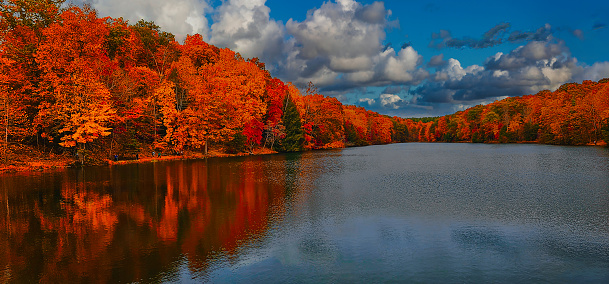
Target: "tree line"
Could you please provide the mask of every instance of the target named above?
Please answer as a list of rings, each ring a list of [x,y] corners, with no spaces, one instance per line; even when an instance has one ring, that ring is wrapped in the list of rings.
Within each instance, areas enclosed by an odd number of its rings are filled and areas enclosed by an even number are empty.
[[[609,140],[609,79],[603,79],[597,82],[585,81],[580,84],[574,83],[566,83],[553,92],[545,90],[533,95],[507,98],[487,105],[480,105],[449,115],[439,117],[425,123],[419,122],[417,127],[411,127],[412,122],[406,120],[408,130],[399,138],[408,141],[472,142],[487,143],[500,143],[533,142],[546,144],[569,145],[585,145],[605,143]],[[411,133],[412,128],[416,133]]]
[[[564,85],[554,92],[543,91],[535,95],[507,99],[486,105],[481,105],[447,116],[422,119],[407,119],[382,115],[360,107],[344,105],[335,98],[320,95],[311,82],[303,95],[294,85],[274,78],[257,58],[245,59],[237,52],[207,44],[200,35],[188,35],[181,45],[171,33],[164,32],[155,24],[144,20],[131,24],[121,18],[99,17],[94,9],[71,6],[63,8],[63,0],[4,0],[0,7],[0,85],[5,151],[10,144],[33,145],[58,151],[138,154],[145,149],[160,152],[178,153],[185,150],[207,152],[209,147],[230,152],[241,152],[264,148],[281,152],[398,142],[433,141],[507,142],[530,141],[545,143],[577,145],[607,140],[609,109],[607,80]]]

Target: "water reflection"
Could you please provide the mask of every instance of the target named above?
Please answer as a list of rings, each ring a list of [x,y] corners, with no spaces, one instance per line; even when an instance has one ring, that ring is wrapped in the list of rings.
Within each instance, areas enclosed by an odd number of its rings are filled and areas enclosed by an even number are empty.
[[[91,168],[32,175],[7,175],[0,177],[0,250],[0,281],[27,282],[218,282],[277,283],[310,282],[426,282],[441,283],[484,282],[503,283],[538,282],[607,282],[609,278],[609,150],[601,148],[556,147],[535,145],[408,144],[268,156],[130,165],[113,168]]]
[[[23,174],[2,176],[2,210],[0,220],[2,227],[0,245],[4,251],[0,256],[1,282],[102,282],[163,281],[174,277],[183,261],[183,256],[187,256],[189,270],[203,272],[214,254],[234,254],[237,247],[245,243],[256,243],[268,229],[270,210],[283,210],[285,182],[285,165],[280,162],[263,164],[256,158],[230,161],[210,160],[120,166],[116,168],[89,168],[29,176]],[[266,179],[272,175],[272,182]]]

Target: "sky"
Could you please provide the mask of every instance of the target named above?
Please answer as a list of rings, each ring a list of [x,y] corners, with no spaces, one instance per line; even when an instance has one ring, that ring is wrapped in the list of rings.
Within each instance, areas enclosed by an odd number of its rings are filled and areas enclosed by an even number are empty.
[[[405,117],[442,116],[480,104],[485,104],[508,97],[534,94],[544,89],[554,90],[564,83],[588,80],[596,81],[609,77],[609,1],[541,1],[521,0],[499,1],[441,1],[437,0],[417,1],[388,0],[384,1],[350,0],[306,1],[266,0],[84,0],[102,16],[122,17],[132,23],[142,19],[153,21],[181,41],[189,34],[201,34],[206,41],[220,47],[228,47],[238,52],[245,58],[259,57],[272,75],[301,88],[312,82],[321,94],[338,98],[343,104],[356,105],[387,115]]]

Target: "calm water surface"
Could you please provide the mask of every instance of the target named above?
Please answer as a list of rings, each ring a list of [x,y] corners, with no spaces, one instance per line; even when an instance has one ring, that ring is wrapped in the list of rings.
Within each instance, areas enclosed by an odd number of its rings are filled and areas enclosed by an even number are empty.
[[[533,145],[433,144],[412,143],[282,155],[167,162],[66,170],[48,173],[0,175],[0,282],[87,282],[172,282],[253,283],[402,282],[479,283],[562,282],[609,283],[609,149],[593,147],[565,147]]]

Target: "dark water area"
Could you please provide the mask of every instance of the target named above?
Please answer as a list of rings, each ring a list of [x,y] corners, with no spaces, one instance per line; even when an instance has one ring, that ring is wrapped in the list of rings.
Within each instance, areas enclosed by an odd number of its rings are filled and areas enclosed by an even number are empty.
[[[48,283],[134,282],[149,283],[175,282],[188,283],[333,283],[337,282],[502,283],[609,283],[609,149],[593,147],[569,147],[536,145],[436,144],[412,143],[277,155],[166,162],[72,169],[43,173],[0,174],[0,282],[25,283],[39,282]]]

